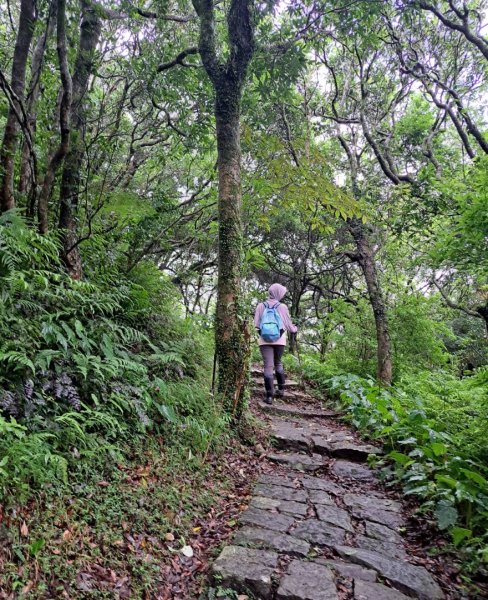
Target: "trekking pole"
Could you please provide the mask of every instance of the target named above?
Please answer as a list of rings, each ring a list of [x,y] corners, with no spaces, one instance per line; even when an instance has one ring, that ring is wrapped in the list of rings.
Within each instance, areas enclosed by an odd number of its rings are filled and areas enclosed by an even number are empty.
[[[295,344],[296,348],[299,367],[300,375],[300,384],[304,392],[306,389],[304,378],[304,374],[302,364],[300,351],[298,341],[298,336],[295,334],[296,335],[295,340]]]

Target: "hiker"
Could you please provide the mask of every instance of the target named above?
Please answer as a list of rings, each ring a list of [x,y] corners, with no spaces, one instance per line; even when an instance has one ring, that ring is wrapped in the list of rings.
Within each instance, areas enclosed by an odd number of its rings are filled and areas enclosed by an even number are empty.
[[[287,306],[279,302],[286,294],[287,288],[280,284],[275,283],[270,286],[267,300],[258,304],[255,312],[254,323],[260,335],[258,341],[264,364],[264,381],[266,393],[265,403],[271,404],[274,397],[284,397],[285,374],[282,363],[282,358],[286,342],[286,332],[297,333],[297,328],[291,321]],[[273,370],[275,371],[279,389],[274,393],[274,379]]]

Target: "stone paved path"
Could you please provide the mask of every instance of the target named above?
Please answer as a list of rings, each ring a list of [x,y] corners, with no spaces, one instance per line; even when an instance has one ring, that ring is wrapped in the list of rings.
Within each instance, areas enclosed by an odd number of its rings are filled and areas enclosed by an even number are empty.
[[[334,411],[322,409],[318,402],[298,389],[298,384],[288,385],[285,400],[270,406],[259,402],[260,410],[268,415],[274,449],[266,455],[271,467],[258,480],[247,510],[242,513],[239,528],[213,564],[214,586],[234,591],[251,600],[398,600],[409,598],[436,600],[444,598],[444,594],[431,573],[410,559],[401,535],[404,520],[401,504],[387,496],[376,482],[375,474],[366,464],[368,455],[382,453],[380,448],[359,442],[351,432],[338,423]],[[259,368],[253,367],[255,399],[259,399],[261,382]]]

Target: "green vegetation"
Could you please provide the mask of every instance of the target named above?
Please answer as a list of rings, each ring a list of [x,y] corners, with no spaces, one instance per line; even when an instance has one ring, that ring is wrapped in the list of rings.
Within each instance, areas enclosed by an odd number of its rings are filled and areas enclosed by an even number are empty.
[[[472,577],[487,568],[487,538],[488,195],[487,44],[480,25],[486,21],[485,1],[329,0],[255,3],[251,0],[208,1],[0,0],[0,534],[7,542],[0,551],[0,593],[53,598],[63,589],[71,599],[93,590],[106,598],[120,585],[135,598],[158,593],[157,564],[173,567],[194,527],[240,470],[232,462],[258,432],[247,408],[249,357],[258,356],[250,316],[269,285],[277,281],[289,288],[285,301],[300,331],[286,360],[295,369],[298,349],[308,378],[341,402],[354,425],[365,435],[382,438],[389,452],[383,464],[386,481],[401,483],[461,552]],[[179,541],[169,551],[165,534]],[[205,553],[216,543],[206,538]]]

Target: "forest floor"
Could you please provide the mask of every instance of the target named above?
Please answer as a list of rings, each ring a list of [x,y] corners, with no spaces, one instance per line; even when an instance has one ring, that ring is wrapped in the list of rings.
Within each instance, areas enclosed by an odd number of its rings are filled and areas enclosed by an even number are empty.
[[[446,544],[431,522],[416,515],[414,502],[406,503],[398,490],[386,490],[365,462],[368,455],[382,450],[362,443],[330,407],[300,390],[297,384],[288,385],[285,401],[269,406],[262,404],[262,376],[254,366],[251,410],[268,427],[255,429],[254,445],[242,446],[236,441],[222,453],[207,456],[204,462],[171,454],[164,439],[133,456],[133,465],[121,465],[104,476],[86,480],[86,484],[61,495],[46,492],[13,512],[0,509],[0,600],[55,598],[125,598],[150,600],[273,599],[399,600],[407,597],[450,600],[488,596],[463,591],[459,564],[433,552]]]
[[[31,600],[62,598],[73,600],[85,599],[184,600],[197,598],[204,587],[209,564],[223,540],[227,539],[236,525],[239,514],[246,508],[252,482],[256,479],[260,463],[252,447],[236,444],[222,452],[203,459],[173,452],[165,441],[151,439],[145,451],[135,452],[130,465],[120,465],[102,475],[87,473],[85,483],[67,486],[57,493],[54,489],[45,489],[27,503],[8,509],[0,504],[0,600],[11,600],[19,598]]]

